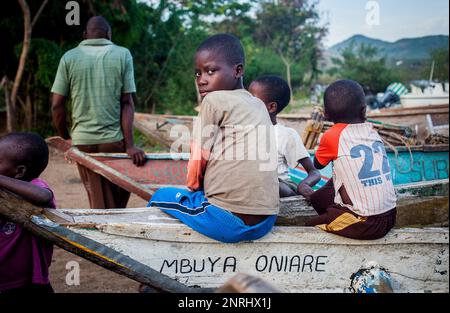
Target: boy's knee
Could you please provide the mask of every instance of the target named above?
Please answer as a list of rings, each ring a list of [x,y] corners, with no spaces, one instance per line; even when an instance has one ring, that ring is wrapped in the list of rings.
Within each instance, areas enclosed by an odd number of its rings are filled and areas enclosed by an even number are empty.
[[[165,188],[161,188],[155,191],[155,193],[154,193],[149,201],[148,206],[153,202],[162,200],[166,202],[171,200],[171,199],[175,200],[177,195],[180,191],[179,189],[171,187],[167,187]]]

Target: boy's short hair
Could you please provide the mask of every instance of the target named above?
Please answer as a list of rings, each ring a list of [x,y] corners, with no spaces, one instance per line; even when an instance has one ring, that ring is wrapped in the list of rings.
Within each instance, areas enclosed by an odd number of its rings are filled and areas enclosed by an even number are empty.
[[[210,37],[203,41],[197,49],[197,53],[201,51],[211,51],[221,55],[224,57],[226,62],[230,65],[245,64],[245,55],[243,47],[238,37],[231,34],[218,34]]]
[[[251,83],[256,83],[262,85],[264,88],[264,93],[265,101],[270,102],[277,102],[277,114],[279,113],[289,104],[291,96],[291,91],[288,84],[285,80],[280,77],[272,75],[265,75],[256,79]]]
[[[352,80],[338,80],[330,85],[325,91],[324,96],[324,105],[328,115],[331,120],[342,120],[354,118],[361,114],[361,109],[365,107],[365,94],[363,89],[360,84]]]
[[[12,161],[17,165],[23,165],[27,166],[26,177],[30,179],[37,178],[44,171],[48,164],[49,154],[48,146],[42,137],[34,133],[18,132],[10,133],[0,138],[0,142],[8,145],[10,151],[14,157]]]

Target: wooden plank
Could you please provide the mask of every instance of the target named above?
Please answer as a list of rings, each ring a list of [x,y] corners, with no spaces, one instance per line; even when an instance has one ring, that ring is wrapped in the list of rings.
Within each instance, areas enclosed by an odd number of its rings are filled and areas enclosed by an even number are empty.
[[[100,175],[104,176],[107,179],[130,192],[135,194],[148,201],[151,197],[153,195],[153,191],[144,187],[140,184],[126,176],[116,170],[97,160],[85,154],[76,148],[73,147],[66,152],[66,156],[81,165]]]
[[[161,144],[167,148],[171,148],[171,146],[173,142],[165,138],[165,136],[158,131],[158,130],[150,128],[146,123],[138,120],[134,120],[133,124],[136,128],[150,139],[150,140],[155,142]]]
[[[442,114],[449,113],[449,105],[433,105],[431,106],[426,106],[411,108],[397,108],[383,109],[378,112],[369,112],[367,115],[368,118],[387,117],[410,116],[415,115],[438,114]],[[283,119],[300,120],[306,120],[310,118],[310,114],[280,114],[277,116]]]
[[[7,191],[0,189],[0,215],[11,221],[21,225],[33,234],[50,242],[60,247],[65,250],[80,256],[101,266],[139,282],[151,286],[161,292],[201,292],[212,291],[207,289],[195,288],[188,287],[153,269],[126,256],[115,250],[95,241],[61,226],[48,218],[47,211],[41,208],[35,206],[21,199],[17,196]]]

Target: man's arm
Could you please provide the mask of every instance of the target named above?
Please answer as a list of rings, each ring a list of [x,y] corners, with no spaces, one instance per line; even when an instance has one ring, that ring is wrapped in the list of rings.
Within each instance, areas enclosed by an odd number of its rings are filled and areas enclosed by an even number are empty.
[[[300,163],[307,172],[308,176],[298,185],[297,190],[298,193],[308,199],[314,191],[313,191],[311,187],[317,184],[320,180],[321,176],[319,171],[313,164],[313,163],[309,157],[299,160]]]
[[[134,109],[134,105],[131,93],[124,93],[121,97],[121,125],[124,137],[126,149],[127,154],[132,158],[133,162],[136,166],[140,166],[144,165],[146,160],[144,151],[136,147],[135,148],[133,137],[133,129]]]
[[[66,98],[65,96],[56,93],[52,93],[52,117],[54,125],[57,131],[58,135],[67,140],[71,138],[67,127],[65,106]]]
[[[21,196],[26,200],[34,204],[42,206],[49,206],[53,198],[53,194],[50,190],[37,186],[29,182],[23,181],[5,176],[0,174],[0,188],[4,188],[12,192]]]

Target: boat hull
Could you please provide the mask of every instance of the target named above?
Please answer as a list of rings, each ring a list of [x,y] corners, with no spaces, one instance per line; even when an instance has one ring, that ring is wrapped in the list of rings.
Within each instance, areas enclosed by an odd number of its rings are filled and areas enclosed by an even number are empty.
[[[125,154],[91,154],[95,159],[116,170],[122,174],[141,184],[145,185],[152,189],[156,189],[165,186],[184,186],[187,173],[187,163],[189,158],[189,154],[147,154],[147,162],[144,167],[135,167]],[[388,151],[388,157],[392,173],[394,185],[399,185],[422,182],[438,181],[449,178],[449,163],[448,146],[443,146],[438,149],[429,147],[411,148],[411,150],[404,148],[397,148],[397,151]],[[290,175],[292,180],[297,183],[306,178],[307,173],[300,165],[298,168],[290,169]],[[324,185],[332,175],[332,166],[330,165],[321,170],[322,180],[314,187],[317,189]],[[314,157],[313,152],[310,157]]]
[[[449,161],[448,146],[443,146],[439,148],[433,147],[412,147],[410,150],[404,147],[397,147],[395,151],[389,150],[387,154],[391,170],[393,182],[395,186],[406,184],[435,181],[449,178]],[[290,169],[290,173],[291,179],[297,183],[306,178],[307,174],[303,168],[299,167],[295,169]],[[322,186],[332,175],[332,167],[330,165],[320,171],[323,179],[318,183],[317,187]]]
[[[449,96],[447,93],[447,95],[428,97],[430,96],[410,95],[406,95],[401,97],[401,103],[404,108],[413,108],[425,106],[430,105],[449,105]]]
[[[189,141],[192,129],[193,116],[154,115],[142,113],[135,113],[134,126],[149,138],[151,142],[156,143],[179,152],[190,152]],[[430,103],[425,103],[419,106],[394,108],[385,109],[368,112],[367,117],[368,119],[390,124],[401,125],[411,127],[417,134],[417,139],[422,141],[425,140],[430,133],[429,124],[429,118],[435,126],[442,127],[448,124],[449,105],[447,96],[447,102],[442,105],[430,105]],[[300,136],[304,131],[307,125],[307,121],[311,118],[311,114],[279,114],[277,117],[279,123],[296,130]],[[442,133],[448,135],[448,128]]]
[[[207,288],[217,288],[237,273],[244,273],[260,277],[284,292],[351,292],[352,276],[369,263],[376,263],[390,275],[391,284],[394,292],[448,292],[449,279],[448,274],[448,229],[401,229],[390,232],[385,238],[374,241],[361,241],[342,238],[313,228],[299,227],[274,227],[271,233],[261,240],[236,244],[222,244],[207,238],[170,218],[149,214],[149,222],[126,223],[122,222],[101,225],[96,229],[74,229],[79,233],[116,250],[186,285]]]

